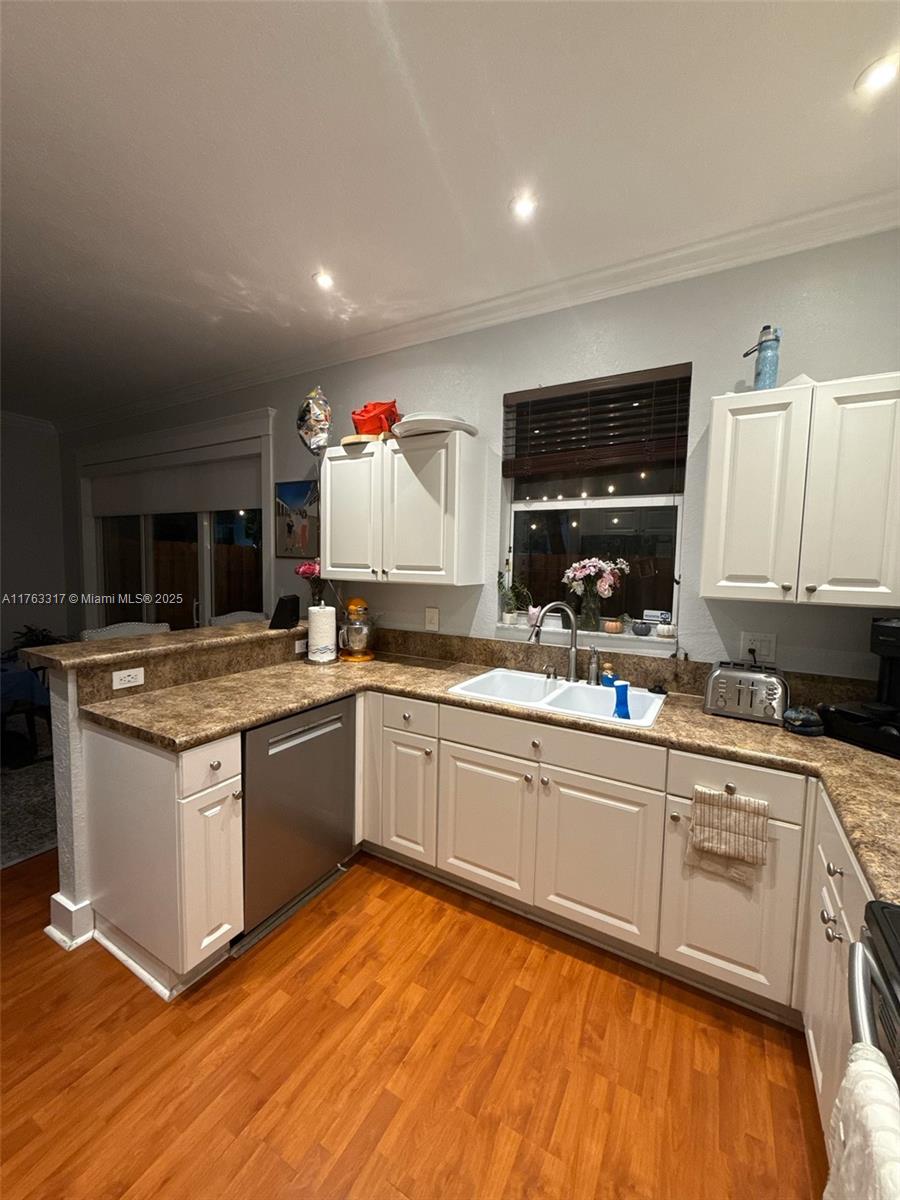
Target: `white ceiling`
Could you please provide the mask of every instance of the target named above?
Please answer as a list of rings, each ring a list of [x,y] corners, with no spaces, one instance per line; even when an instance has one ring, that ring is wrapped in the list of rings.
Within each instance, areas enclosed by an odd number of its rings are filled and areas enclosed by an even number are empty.
[[[275,374],[583,298],[764,253],[770,225],[776,247],[812,244],[892,224],[897,214],[899,88],[864,106],[851,87],[866,64],[900,44],[896,5],[889,3],[147,3],[7,2],[3,5],[4,405],[65,423],[236,375]],[[539,216],[530,228],[514,224],[506,207],[515,188],[528,185],[541,197]],[[336,288],[326,296],[310,280],[320,264],[334,272]]]

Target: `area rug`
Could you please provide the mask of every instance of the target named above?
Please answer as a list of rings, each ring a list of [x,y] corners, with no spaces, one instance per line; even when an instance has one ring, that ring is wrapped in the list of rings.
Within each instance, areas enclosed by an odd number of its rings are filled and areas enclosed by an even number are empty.
[[[53,848],[57,843],[54,776],[50,740],[38,726],[38,760],[32,764],[15,770],[4,769],[0,775],[0,866],[7,867]]]

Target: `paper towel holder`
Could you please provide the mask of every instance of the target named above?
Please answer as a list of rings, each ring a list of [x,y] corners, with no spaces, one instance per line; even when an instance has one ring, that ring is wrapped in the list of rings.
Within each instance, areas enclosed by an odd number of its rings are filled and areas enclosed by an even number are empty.
[[[300,596],[295,594],[281,596],[278,600],[269,626],[269,630],[294,628],[298,623],[300,615]]]

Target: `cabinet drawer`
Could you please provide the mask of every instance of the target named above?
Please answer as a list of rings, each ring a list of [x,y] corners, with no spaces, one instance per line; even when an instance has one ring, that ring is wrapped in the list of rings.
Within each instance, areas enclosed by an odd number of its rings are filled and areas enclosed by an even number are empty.
[[[178,787],[180,797],[186,797],[241,774],[241,734],[234,734],[225,738],[196,747],[184,752],[179,756],[178,771]]]
[[[441,737],[465,745],[479,747],[605,778],[618,780],[659,791],[664,790],[666,753],[665,748],[558,727],[536,721],[519,720],[441,704],[440,723]]]
[[[695,785],[718,790],[723,789],[726,783],[733,783],[740,794],[768,801],[770,818],[799,825],[803,824],[806,780],[804,776],[672,750],[669,755],[667,790],[669,794],[691,799]]]
[[[838,819],[834,812],[824,790],[820,785],[817,792],[818,799],[816,823],[816,849],[812,868],[822,879],[826,880],[836,906],[843,910],[854,939],[859,938],[859,928],[863,921],[865,904],[872,898],[872,894],[850,849]],[[829,872],[829,863],[835,872]]]
[[[438,707],[437,703],[415,700],[399,696],[384,695],[383,721],[385,726],[402,731],[412,732],[431,737],[438,737]]]

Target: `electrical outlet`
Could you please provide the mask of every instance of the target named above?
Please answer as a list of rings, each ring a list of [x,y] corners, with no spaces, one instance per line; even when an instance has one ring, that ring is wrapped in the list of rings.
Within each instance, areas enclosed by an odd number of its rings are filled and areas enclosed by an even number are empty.
[[[439,632],[439,624],[440,616],[438,607],[425,607],[425,631]]]
[[[115,690],[143,685],[144,681],[144,668],[140,667],[118,671],[112,673],[112,688]]]
[[[762,664],[774,664],[776,660],[777,638],[776,634],[742,632],[740,640],[740,657],[742,661],[752,662],[754,656],[750,653],[751,649],[756,651],[756,662]]]
[[[295,654],[306,654],[308,647],[308,639],[295,639]]]

